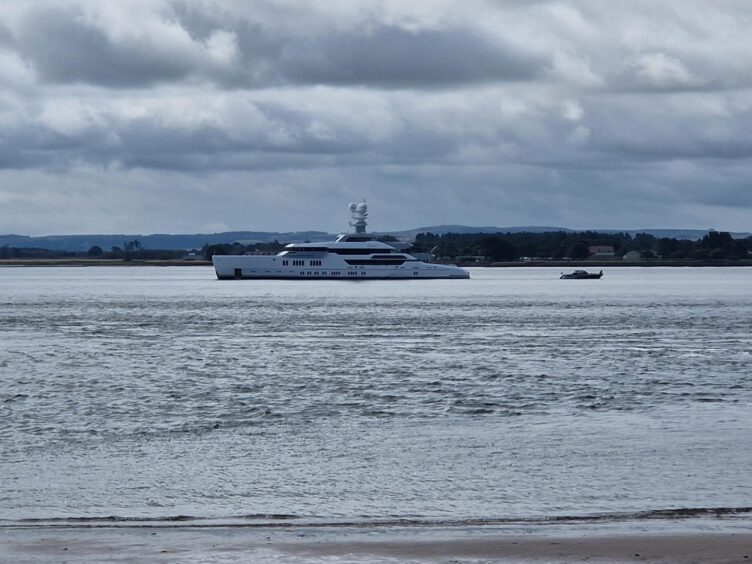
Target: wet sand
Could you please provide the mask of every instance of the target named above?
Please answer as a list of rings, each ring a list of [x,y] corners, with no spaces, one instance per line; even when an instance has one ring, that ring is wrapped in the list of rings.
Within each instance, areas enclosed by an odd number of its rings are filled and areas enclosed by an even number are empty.
[[[102,528],[54,527],[0,528],[0,562],[29,563],[54,562],[342,562],[443,562],[447,563],[480,562],[586,562],[740,563],[752,561],[752,529],[717,532],[616,532],[568,531],[564,534],[509,532],[503,529],[421,531],[407,528],[397,528],[386,531],[346,531],[312,528],[263,529],[219,526],[203,528],[189,527],[120,527]]]

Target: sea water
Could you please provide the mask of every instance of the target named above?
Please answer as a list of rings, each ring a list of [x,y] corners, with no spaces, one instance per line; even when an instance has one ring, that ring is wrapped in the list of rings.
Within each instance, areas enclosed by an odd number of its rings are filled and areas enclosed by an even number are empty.
[[[393,281],[217,281],[208,267],[0,268],[0,519],[229,519],[369,522],[404,520],[473,521],[687,510],[723,513],[752,505],[752,268],[606,268],[602,280],[559,280],[558,268],[471,269],[471,280]]]

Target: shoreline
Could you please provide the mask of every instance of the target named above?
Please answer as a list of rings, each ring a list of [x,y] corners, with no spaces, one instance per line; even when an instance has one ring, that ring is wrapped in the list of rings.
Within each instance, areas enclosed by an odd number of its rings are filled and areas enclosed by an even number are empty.
[[[450,264],[462,267],[501,268],[547,267],[556,268],[597,268],[602,269],[614,267],[696,267],[700,268],[717,267],[752,267],[752,259],[734,261],[667,261],[657,260],[635,261],[567,261],[557,260],[553,261],[507,262],[470,262],[434,261],[438,264]],[[140,260],[104,259],[70,258],[58,259],[0,259],[0,267],[102,267],[106,266],[123,267],[147,266],[154,267],[181,267],[212,266],[212,262],[203,260]]]
[[[118,527],[101,529],[40,527],[34,526],[17,529],[0,528],[0,561],[31,563],[55,561],[96,562],[107,561],[192,562],[220,561],[225,562],[438,562],[464,561],[481,559],[485,562],[566,562],[590,560],[600,562],[726,563],[752,561],[752,531],[743,524],[735,528],[723,527],[719,530],[649,527],[628,530],[576,527],[566,530],[542,531],[538,528],[501,527],[443,528],[436,530],[421,530],[399,526],[385,531],[367,529],[335,530],[324,528],[285,528],[277,530],[242,529],[219,526],[202,529],[180,526],[150,528]]]
[[[70,258],[62,258],[58,259],[0,259],[0,266],[17,267],[101,267],[109,266],[120,267],[147,266],[160,267],[175,266],[212,266],[212,261],[184,260],[131,260],[127,261],[120,259],[102,259]]]
[[[713,267],[752,267],[752,259],[745,259],[736,261],[705,261],[677,260],[673,261],[659,260],[630,261],[614,260],[570,260],[532,261],[525,262],[521,261],[507,262],[462,262],[450,263],[463,267],[517,268],[526,267],[584,268],[595,268],[604,269],[614,267],[698,267],[702,268]]]

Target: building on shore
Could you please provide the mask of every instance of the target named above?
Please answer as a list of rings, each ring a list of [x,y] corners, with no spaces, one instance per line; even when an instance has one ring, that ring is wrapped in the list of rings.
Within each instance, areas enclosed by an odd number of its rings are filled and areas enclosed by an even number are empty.
[[[611,259],[615,258],[615,252],[613,246],[601,245],[597,246],[589,246],[588,250],[590,258],[601,259],[607,258]]]

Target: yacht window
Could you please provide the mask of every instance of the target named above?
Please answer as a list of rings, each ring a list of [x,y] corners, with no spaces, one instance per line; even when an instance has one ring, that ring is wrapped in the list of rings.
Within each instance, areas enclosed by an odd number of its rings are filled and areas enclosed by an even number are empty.
[[[382,249],[371,249],[363,248],[359,249],[355,248],[351,249],[336,248],[331,250],[330,252],[340,255],[370,255],[374,253],[381,253],[379,254],[391,253],[391,251]]]
[[[304,247],[300,246],[302,247],[295,247],[293,252],[297,253],[310,252],[329,252],[329,249],[326,247]]]
[[[404,264],[405,260],[404,259],[388,260],[381,259],[377,260],[365,259],[347,259],[345,262],[349,265],[355,266],[374,265],[400,265]]]

